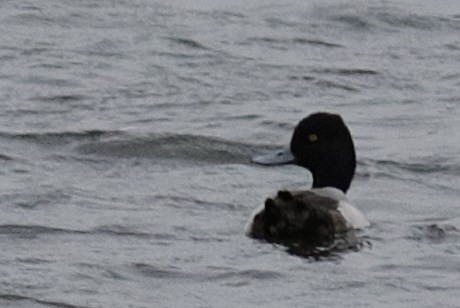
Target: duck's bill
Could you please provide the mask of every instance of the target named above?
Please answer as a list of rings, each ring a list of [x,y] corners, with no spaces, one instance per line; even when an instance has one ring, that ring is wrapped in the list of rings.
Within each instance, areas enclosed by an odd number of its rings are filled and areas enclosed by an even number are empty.
[[[286,149],[282,149],[278,150],[265,154],[252,157],[252,162],[262,165],[270,166],[271,165],[280,165],[294,163],[294,157],[292,153],[289,148],[284,148]]]

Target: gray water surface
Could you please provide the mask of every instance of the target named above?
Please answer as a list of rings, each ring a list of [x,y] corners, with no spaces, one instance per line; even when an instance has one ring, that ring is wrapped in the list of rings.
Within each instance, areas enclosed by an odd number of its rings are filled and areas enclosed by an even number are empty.
[[[459,307],[460,275],[460,4],[456,1],[220,1],[4,1],[0,3],[0,209],[0,307]],[[308,188],[312,180],[307,171],[295,166],[266,168],[250,164],[250,156],[289,142],[291,131],[300,119],[317,110],[341,114],[353,132],[358,158],[358,170],[348,196],[373,224],[361,234],[371,245],[357,252],[348,252],[332,260],[316,261],[287,254],[284,248],[247,238],[243,229],[252,212],[279,189]]]

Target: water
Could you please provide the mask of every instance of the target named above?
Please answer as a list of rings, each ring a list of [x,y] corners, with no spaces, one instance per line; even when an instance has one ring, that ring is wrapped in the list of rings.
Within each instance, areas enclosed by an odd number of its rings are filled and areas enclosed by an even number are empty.
[[[0,307],[301,307],[422,307],[460,307],[457,299],[460,288],[460,218],[459,213],[460,131],[460,6],[457,1],[250,1],[102,1],[3,1],[0,5],[0,102],[1,219],[0,224]],[[296,121],[317,110],[341,113],[353,133],[358,155],[358,171],[348,196],[374,224],[362,234],[373,246],[343,254],[339,259],[319,262],[287,254],[285,249],[244,237],[243,228],[252,211],[280,188],[303,188],[311,183],[310,175],[299,167],[265,168],[249,164],[249,157],[275,145],[287,144]]]

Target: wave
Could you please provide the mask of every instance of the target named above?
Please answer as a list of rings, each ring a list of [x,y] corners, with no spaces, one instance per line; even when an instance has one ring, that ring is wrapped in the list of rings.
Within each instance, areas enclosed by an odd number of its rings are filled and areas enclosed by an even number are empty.
[[[209,49],[205,47],[205,46],[198,42],[198,41],[187,38],[173,37],[169,37],[168,39],[172,42],[177,44],[185,46],[190,48],[197,49]]]
[[[141,232],[133,230],[126,226],[114,225],[107,225],[101,226],[88,230],[81,230],[61,228],[37,225],[3,224],[5,225],[0,225],[0,235],[13,236],[17,236],[23,238],[35,238],[41,235],[103,235],[127,237],[146,238],[152,238],[160,240],[167,240],[176,238],[172,235],[166,234],[153,234]]]
[[[84,100],[88,98],[87,96],[76,94],[64,94],[60,95],[56,95],[40,96],[35,96],[28,99],[31,101],[40,101],[44,102],[61,103],[67,103]]]
[[[457,242],[460,236],[460,231],[455,226],[451,225],[428,224],[430,225],[419,225],[411,227],[411,235],[407,236],[407,238],[412,240],[419,241],[425,241],[433,243],[442,243],[451,240]]]
[[[358,166],[365,168],[373,168],[376,173],[381,173],[381,174],[398,172],[409,172],[415,174],[439,174],[460,175],[460,164],[453,162],[450,158],[428,157],[423,160],[411,162],[388,160],[381,160],[365,159],[358,161]]]
[[[156,234],[152,235],[152,234],[135,231],[130,228],[126,226],[111,224],[113,225],[106,225],[97,227],[86,233],[96,234],[109,235],[133,237],[142,238],[149,238],[153,237],[157,239],[162,239],[162,240],[175,238],[174,236],[166,234]]]
[[[20,237],[29,238],[34,238],[39,235],[46,234],[84,234],[89,232],[82,231],[66,229],[51,227],[36,225],[25,225],[9,224],[0,225],[0,235],[15,235]]]
[[[381,7],[377,8],[369,8],[365,10],[349,8],[333,8],[326,13],[325,18],[344,25],[353,29],[362,31],[381,30],[392,33],[394,32],[407,31],[412,29],[424,31],[433,31],[449,29],[454,30],[460,29],[458,22],[455,15],[451,16],[440,16],[419,14]]]
[[[68,194],[61,190],[55,190],[46,191],[38,193],[32,193],[30,192],[26,193],[22,192],[12,193],[6,193],[1,196],[0,199],[1,202],[6,202],[18,207],[25,209],[34,209],[51,205],[71,199]]]
[[[131,266],[133,270],[144,276],[160,279],[189,279],[192,281],[229,281],[245,279],[256,280],[275,280],[284,276],[282,273],[274,271],[268,270],[253,269],[241,270],[237,269],[216,267],[208,268],[208,271],[202,272],[197,272],[183,271],[179,268],[174,266],[162,266],[143,263],[132,263]]]
[[[180,272],[179,268],[172,266],[162,267],[164,266],[156,266],[144,263],[133,263],[132,265],[133,269],[143,276],[152,277],[158,279],[192,279],[192,280],[196,279],[195,274],[181,271]]]
[[[460,26],[457,21],[453,18],[435,16],[421,15],[409,13],[404,13],[398,14],[394,12],[380,12],[375,15],[375,19],[393,28],[398,28],[402,30],[410,28],[420,30],[440,30],[446,27],[453,29],[460,29]]]
[[[295,37],[291,38],[275,37],[268,37],[266,36],[262,37],[250,37],[246,43],[251,42],[272,45],[278,45],[278,47],[285,47],[293,44],[314,46],[320,47],[333,48],[340,48],[345,47],[339,43],[326,41],[321,39],[313,38]]]
[[[5,154],[0,154],[0,160],[6,161],[10,161],[15,159],[14,158]]]
[[[333,74],[341,76],[350,76],[354,75],[359,76],[373,75],[377,75],[381,74],[377,71],[369,69],[353,68],[340,68],[336,69],[330,68],[325,68],[327,69],[315,70],[314,71],[314,72],[326,74]]]
[[[315,82],[316,85],[321,88],[328,89],[336,89],[351,92],[359,92],[360,90],[356,87],[350,86],[352,85],[332,81],[323,79]]]
[[[71,143],[77,141],[99,139],[99,138],[112,136],[122,133],[119,131],[110,131],[94,129],[95,130],[88,130],[72,132],[73,131],[55,132],[42,132],[38,133],[26,132],[22,133],[6,132],[0,132],[0,138],[12,140],[20,140],[33,142],[41,144],[53,145],[57,145],[65,143]]]
[[[88,308],[88,306],[83,306],[70,304],[62,302],[47,300],[39,299],[34,297],[15,294],[0,294],[0,300],[4,301],[13,302],[31,302],[33,303],[51,307],[64,308]]]
[[[124,136],[115,140],[100,140],[79,145],[76,150],[82,154],[86,154],[125,158],[140,158],[171,159],[187,161],[213,163],[249,163],[251,157],[267,147],[257,146],[225,140],[217,138],[204,136],[181,134],[168,135],[162,134],[152,134],[143,137],[135,136]]]
[[[176,160],[219,164],[232,163],[249,163],[252,156],[261,152],[277,148],[273,146],[256,145],[226,140],[214,137],[185,134],[139,134],[116,130],[96,130],[31,133],[27,132],[23,133],[0,132],[0,139],[15,140],[34,143],[43,146],[56,146],[71,145],[70,151],[75,151],[80,156],[72,158],[78,160],[83,155],[92,155],[117,158],[146,158],[166,160]],[[0,154],[0,160],[10,160],[15,158]],[[248,115],[251,119],[254,115]]]
[[[428,159],[411,162],[406,162],[386,160],[358,160],[357,177],[366,178],[379,178],[412,183],[422,185],[428,189],[433,189],[447,193],[452,193],[457,194],[458,188],[456,184],[460,175],[460,165],[447,158],[443,159]]]
[[[186,208],[190,208],[190,206],[196,206],[216,209],[216,208],[229,211],[235,211],[244,210],[246,207],[240,204],[220,202],[211,202],[198,199],[192,197],[188,197],[164,195],[156,195],[154,199],[164,202],[170,202],[169,206],[174,207]]]

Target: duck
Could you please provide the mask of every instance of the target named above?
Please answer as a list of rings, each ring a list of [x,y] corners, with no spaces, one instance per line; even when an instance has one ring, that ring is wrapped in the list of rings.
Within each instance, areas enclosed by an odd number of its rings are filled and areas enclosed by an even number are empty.
[[[356,164],[356,156],[354,144],[350,131],[340,115],[326,112],[316,112],[302,119],[296,126],[293,132],[289,147],[252,158],[252,162],[259,165],[270,166],[288,164],[293,164],[305,168],[311,173],[313,180],[311,189],[294,191],[281,190],[273,197],[267,198],[262,207],[255,211],[246,227],[246,234],[250,237],[283,244],[296,249],[306,243],[309,246],[327,246],[340,236],[370,226],[370,222],[360,210],[351,204],[346,195],[355,174]]]

